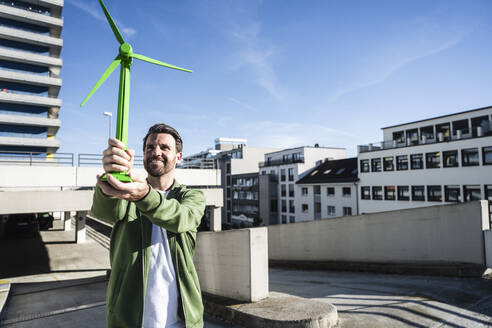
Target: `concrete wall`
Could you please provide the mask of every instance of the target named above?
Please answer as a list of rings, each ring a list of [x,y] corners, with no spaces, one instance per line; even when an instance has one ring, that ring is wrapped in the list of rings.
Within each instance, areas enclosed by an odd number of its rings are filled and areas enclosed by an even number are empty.
[[[393,263],[432,262],[465,263],[484,264],[481,204],[477,202],[386,212],[285,225],[269,226],[269,260],[322,261],[386,262]]]
[[[198,234],[196,252],[194,259],[199,277],[202,291],[212,294],[231,298],[242,301],[255,302],[268,296],[268,254],[267,227],[257,228],[242,229],[217,232],[202,232]]]
[[[485,231],[484,232],[485,248],[486,258],[486,265],[488,268],[492,268],[492,230],[487,230]]]

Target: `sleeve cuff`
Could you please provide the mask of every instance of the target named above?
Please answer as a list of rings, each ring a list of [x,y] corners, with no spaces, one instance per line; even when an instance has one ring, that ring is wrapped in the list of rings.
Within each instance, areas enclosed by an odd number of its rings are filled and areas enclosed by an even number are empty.
[[[160,205],[163,200],[163,197],[158,191],[154,190],[149,184],[149,191],[147,195],[143,198],[140,200],[135,202],[136,205],[138,209],[142,212],[147,212],[152,210],[156,208]]]

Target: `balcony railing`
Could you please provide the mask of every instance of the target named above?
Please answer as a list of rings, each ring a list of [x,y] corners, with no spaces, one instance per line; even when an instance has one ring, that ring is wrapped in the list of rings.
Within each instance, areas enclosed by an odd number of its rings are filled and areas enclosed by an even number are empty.
[[[408,147],[420,145],[433,144],[444,142],[463,140],[484,137],[488,136],[492,136],[492,130],[484,132],[480,131],[475,135],[471,133],[465,134],[458,134],[450,136],[438,135],[437,138],[428,138],[424,137],[418,138],[408,138],[401,141],[395,140],[391,140],[383,141],[375,143],[371,143],[367,145],[358,145],[358,153],[370,152],[375,151]]]
[[[74,166],[74,154],[70,153],[56,153],[52,156],[47,156],[46,153],[36,152],[26,152],[4,151],[0,151],[0,165],[14,165],[37,166]]]
[[[260,168],[274,166],[289,164],[300,163],[304,163],[304,159],[302,156],[301,158],[297,158],[272,160],[264,162],[260,162],[259,165]]]

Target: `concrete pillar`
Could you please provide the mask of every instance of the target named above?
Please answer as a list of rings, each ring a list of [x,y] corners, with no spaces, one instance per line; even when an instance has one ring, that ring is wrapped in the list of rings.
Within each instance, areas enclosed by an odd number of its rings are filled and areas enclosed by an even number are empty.
[[[86,240],[86,227],[85,229],[86,217],[88,211],[77,211],[76,214],[76,243],[84,243]]]
[[[215,206],[211,206],[209,207],[210,213],[210,230],[215,232],[217,231],[221,231],[221,225],[222,221],[221,216],[221,207]]]
[[[66,211],[65,213],[64,211],[63,223],[63,227],[64,231],[70,231],[71,229],[71,213],[70,211]]]

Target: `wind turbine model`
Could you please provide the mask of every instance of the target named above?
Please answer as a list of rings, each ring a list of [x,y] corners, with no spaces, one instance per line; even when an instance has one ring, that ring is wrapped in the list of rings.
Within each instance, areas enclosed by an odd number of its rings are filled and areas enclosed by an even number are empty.
[[[134,58],[158,65],[174,69],[189,72],[193,71],[186,69],[171,65],[133,52],[131,45],[125,42],[114,21],[105,6],[102,0],[98,0],[115,36],[120,45],[119,49],[119,53],[97,82],[88,95],[80,105],[82,107],[92,95],[120,64],[120,75],[118,99],[117,124],[116,129],[116,138],[121,141],[127,146],[128,136],[129,97],[130,87],[130,67]],[[112,172],[111,174],[119,180],[126,182],[132,182],[126,172]],[[107,176],[103,176],[104,181]]]

